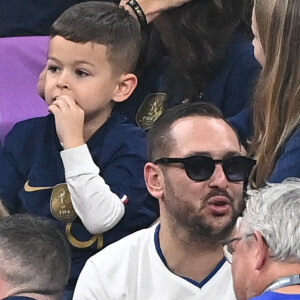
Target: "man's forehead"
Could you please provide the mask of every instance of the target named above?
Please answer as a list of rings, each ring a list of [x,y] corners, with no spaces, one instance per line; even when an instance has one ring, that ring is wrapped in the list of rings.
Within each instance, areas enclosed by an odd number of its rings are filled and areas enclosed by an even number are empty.
[[[184,117],[177,120],[171,125],[172,129],[175,130],[178,128],[189,127],[193,127],[191,126],[202,124],[203,127],[208,127],[215,128],[216,126],[221,127],[225,127],[233,131],[231,127],[222,119],[213,117],[196,115],[192,115],[190,116]]]
[[[241,153],[241,148],[237,136],[233,129],[223,120],[210,117],[196,116],[191,116],[177,120],[172,126],[171,133],[172,138],[174,141],[174,151],[177,148],[185,151],[196,152],[205,152],[223,156],[228,152],[234,152]]]

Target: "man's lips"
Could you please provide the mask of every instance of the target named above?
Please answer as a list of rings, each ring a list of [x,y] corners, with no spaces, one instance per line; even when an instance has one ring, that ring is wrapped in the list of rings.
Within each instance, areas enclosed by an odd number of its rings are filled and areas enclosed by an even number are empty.
[[[230,210],[231,206],[231,202],[229,198],[225,196],[220,195],[216,195],[216,196],[211,197],[207,203],[208,204],[208,208],[211,212],[214,215],[218,215],[218,216],[226,214]]]
[[[218,205],[216,206],[225,205],[230,205],[231,203],[230,199],[227,196],[223,195],[216,195],[212,196],[208,201],[208,204],[211,205]]]

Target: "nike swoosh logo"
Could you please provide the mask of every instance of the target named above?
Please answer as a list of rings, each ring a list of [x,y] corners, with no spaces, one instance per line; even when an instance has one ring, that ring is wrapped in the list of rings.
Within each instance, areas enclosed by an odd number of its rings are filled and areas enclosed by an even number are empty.
[[[24,190],[27,192],[33,192],[37,191],[44,190],[52,189],[54,187],[33,187],[29,185],[29,181],[27,181],[24,185]]]

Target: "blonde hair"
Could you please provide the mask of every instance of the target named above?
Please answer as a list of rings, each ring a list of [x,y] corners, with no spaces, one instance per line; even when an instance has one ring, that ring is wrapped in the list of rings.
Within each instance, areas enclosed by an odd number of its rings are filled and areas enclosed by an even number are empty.
[[[281,152],[287,140],[291,135],[299,123],[300,117],[300,7],[300,0],[255,0],[254,9],[254,14],[256,19],[257,29],[264,53],[265,63],[256,90],[253,107],[254,129],[254,135],[249,152],[256,155],[257,164],[254,170],[251,180],[252,187],[258,188],[264,185],[274,169]]]

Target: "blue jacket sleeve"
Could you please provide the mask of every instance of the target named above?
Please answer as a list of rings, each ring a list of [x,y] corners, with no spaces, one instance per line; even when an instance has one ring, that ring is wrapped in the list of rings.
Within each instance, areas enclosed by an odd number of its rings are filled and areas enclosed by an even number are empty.
[[[239,136],[242,143],[246,144],[247,139],[251,138],[253,134],[253,127],[252,116],[250,110],[250,108],[247,108],[242,111],[236,115],[228,119],[228,120],[233,126],[237,132]]]
[[[298,127],[294,134],[290,137],[285,146],[282,153],[277,162],[274,170],[267,182],[274,183],[279,183],[288,178],[289,177],[296,177],[300,178],[300,127]]]
[[[257,76],[260,71],[260,67],[253,55],[253,52],[248,50],[240,54],[236,59],[232,67],[225,86],[223,104],[222,111],[225,116],[232,116],[241,111],[251,103],[253,96],[253,91]]]

